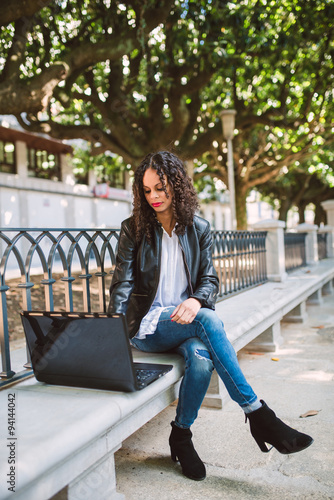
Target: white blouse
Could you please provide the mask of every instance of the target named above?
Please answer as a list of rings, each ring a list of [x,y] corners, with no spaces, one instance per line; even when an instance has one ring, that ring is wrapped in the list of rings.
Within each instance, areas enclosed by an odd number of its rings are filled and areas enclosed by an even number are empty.
[[[141,321],[140,328],[135,338],[142,339],[155,332],[161,312],[168,307],[175,306],[175,307],[188,298],[188,284],[182,252],[179,242],[178,237],[173,229],[171,238],[164,229],[163,231],[162,242],[161,262],[160,277],[157,292],[153,303],[149,311]]]

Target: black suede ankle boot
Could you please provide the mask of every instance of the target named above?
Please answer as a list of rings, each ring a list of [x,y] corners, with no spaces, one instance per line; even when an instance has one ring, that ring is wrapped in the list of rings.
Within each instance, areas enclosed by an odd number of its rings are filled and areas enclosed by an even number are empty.
[[[169,439],[172,460],[175,461],[178,459],[181,465],[183,474],[189,478],[197,481],[202,480],[206,477],[206,470],[204,465],[194,448],[191,438],[193,437],[190,429],[184,429],[177,426],[174,421],[171,422],[172,430]]]
[[[313,441],[311,437],[305,434],[301,433],[282,422],[266,404],[263,400],[261,400],[262,406],[261,408],[250,413],[246,414],[246,420],[249,419],[251,433],[261,450],[261,451],[266,452],[271,451],[267,447],[265,443],[269,443],[278,450],[281,454],[289,454],[301,451],[311,445]]]

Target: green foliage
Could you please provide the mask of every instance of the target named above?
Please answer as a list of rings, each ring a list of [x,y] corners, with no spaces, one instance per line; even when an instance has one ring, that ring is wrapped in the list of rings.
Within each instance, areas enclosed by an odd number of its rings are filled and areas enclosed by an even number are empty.
[[[128,166],[124,162],[121,157],[108,152],[94,156],[91,155],[89,149],[78,146],[74,146],[74,150],[72,160],[72,166],[74,174],[78,180],[86,180],[87,175],[89,170],[93,170],[96,176],[98,182],[105,182],[110,181],[114,174],[128,170]]]

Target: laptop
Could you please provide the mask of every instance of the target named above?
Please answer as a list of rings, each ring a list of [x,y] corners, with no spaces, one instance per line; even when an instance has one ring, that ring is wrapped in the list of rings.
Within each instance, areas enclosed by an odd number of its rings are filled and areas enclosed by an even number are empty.
[[[173,365],[133,362],[125,316],[105,313],[52,312],[38,311],[21,311],[21,318],[26,338],[35,377],[39,381],[51,384],[129,392],[140,390],[172,370]]]

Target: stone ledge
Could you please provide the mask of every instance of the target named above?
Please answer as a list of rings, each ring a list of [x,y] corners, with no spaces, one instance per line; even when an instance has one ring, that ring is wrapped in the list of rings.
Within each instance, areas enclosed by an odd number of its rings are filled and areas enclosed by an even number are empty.
[[[334,259],[328,259],[319,262],[318,266],[310,268],[304,268],[289,274],[286,280],[280,283],[274,282],[268,282],[238,295],[217,303],[216,308],[217,313],[224,322],[225,328],[229,339],[237,351],[245,346],[250,340],[266,330],[269,326],[282,319],[293,309],[330,281],[334,279]]]
[[[183,374],[184,366],[182,358],[177,355],[154,355],[138,353],[138,359],[161,363],[169,363],[175,365],[173,370],[143,390],[133,393],[118,393],[110,391],[53,386],[38,382],[34,377],[0,392],[1,407],[0,412],[1,422],[6,422],[7,394],[15,392],[17,402],[16,433],[19,449],[17,456],[16,468],[18,472],[16,494],[6,491],[6,484],[3,480],[0,485],[0,498],[5,499],[8,493],[12,499],[36,500],[49,498],[61,489],[75,481],[85,470],[89,470],[99,460],[105,461],[109,454],[117,450],[125,439],[174,401],[177,397],[179,381]],[[6,450],[1,448],[1,474],[5,477],[8,466],[6,462]],[[2,426],[1,436],[5,437],[5,426]],[[108,499],[113,498],[109,492]]]

